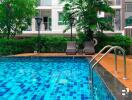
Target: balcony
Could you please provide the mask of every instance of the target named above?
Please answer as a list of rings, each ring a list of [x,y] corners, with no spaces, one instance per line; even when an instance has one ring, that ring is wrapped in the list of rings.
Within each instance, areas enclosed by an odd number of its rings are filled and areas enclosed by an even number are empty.
[[[52,4],[52,0],[40,0],[39,2],[39,6],[51,6]]]

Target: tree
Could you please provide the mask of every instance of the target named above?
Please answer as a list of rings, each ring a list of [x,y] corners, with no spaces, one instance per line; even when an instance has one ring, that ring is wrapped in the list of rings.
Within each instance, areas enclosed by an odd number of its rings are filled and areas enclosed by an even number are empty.
[[[113,26],[112,21],[113,23],[113,18],[110,16],[107,17],[103,18],[105,17],[98,18],[98,20],[99,18],[98,23],[99,30],[102,34],[104,30],[105,30],[109,31],[107,30],[113,31]]]
[[[11,37],[15,37],[16,34],[21,34],[24,29],[25,31],[30,24],[31,26],[31,20],[34,15],[35,17],[36,11],[36,4],[37,0],[1,0],[0,7],[0,32],[3,37],[7,37],[9,39]]]
[[[99,18],[98,15],[99,12],[104,12],[110,14],[114,14],[114,11],[113,10],[109,5],[107,0],[63,0],[64,4],[65,2],[64,11],[64,17],[65,15],[64,21],[68,22],[70,17],[70,16],[74,17],[74,26],[75,26],[77,31],[83,31],[87,37],[87,40],[91,41],[92,39],[93,41],[93,35],[95,31],[105,29],[109,29],[105,27],[107,27],[107,24],[103,24],[111,21],[109,20],[104,19],[106,18]],[[66,29],[70,28],[69,27],[69,25],[68,25]],[[105,25],[103,26],[103,28],[101,24]]]

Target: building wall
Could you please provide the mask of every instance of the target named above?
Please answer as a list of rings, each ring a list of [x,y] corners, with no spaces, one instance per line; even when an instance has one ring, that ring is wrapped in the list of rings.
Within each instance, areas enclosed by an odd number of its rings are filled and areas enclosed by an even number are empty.
[[[46,34],[50,34],[48,33],[55,34],[63,34],[63,30],[67,27],[64,25],[59,25],[58,22],[59,16],[59,12],[62,12],[63,10],[63,6],[64,6],[63,4],[58,1],[60,0],[51,0],[51,4],[47,3],[48,4],[44,4],[44,2],[44,1],[47,2],[48,0],[46,1],[47,0],[42,0],[41,3],[43,3],[43,4],[39,4],[41,5],[37,7],[38,11],[39,9],[40,15],[42,18],[45,16],[51,17],[52,21],[51,20],[51,25],[52,29],[51,27],[52,30],[45,30],[44,27],[45,27],[42,21],[41,30],[41,34],[45,33]],[[24,31],[24,34],[31,34],[29,33],[33,34],[36,34],[37,32],[37,30],[34,18],[33,17],[32,24],[33,22],[32,26],[32,30],[30,31]],[[76,31],[77,30],[73,29],[73,33],[76,33]],[[70,31],[70,30],[66,32],[66,34],[71,32]]]
[[[121,0],[121,30],[124,30],[125,24],[125,0]]]

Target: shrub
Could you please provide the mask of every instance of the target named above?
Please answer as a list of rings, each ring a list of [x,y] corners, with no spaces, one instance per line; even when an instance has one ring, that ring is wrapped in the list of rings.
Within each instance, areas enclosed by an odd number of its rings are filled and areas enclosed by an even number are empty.
[[[0,39],[0,55],[9,55],[21,53],[27,53],[36,51],[38,49],[37,46],[38,40],[37,42],[37,37],[31,37],[33,38],[17,39]],[[43,36],[45,37],[41,37],[41,51],[44,52],[65,52],[66,48],[66,44],[69,39],[62,36]]]
[[[68,38],[65,38],[61,36],[47,36],[42,38],[42,42],[40,43],[43,43],[42,52],[65,52],[66,48],[66,43],[67,45]]]
[[[98,41],[98,45],[96,47],[96,52],[99,52],[103,47],[107,45],[120,46],[125,49],[127,54],[129,53],[129,48],[131,43],[132,45],[132,39],[128,38],[130,37],[120,35],[106,36],[106,35],[101,33],[97,33],[96,36],[96,37]]]
[[[26,52],[25,53],[29,52],[33,52],[34,46],[34,41],[33,41],[30,39],[17,40],[13,39],[8,39],[10,40],[6,39],[0,39],[0,55],[10,55],[20,53]]]

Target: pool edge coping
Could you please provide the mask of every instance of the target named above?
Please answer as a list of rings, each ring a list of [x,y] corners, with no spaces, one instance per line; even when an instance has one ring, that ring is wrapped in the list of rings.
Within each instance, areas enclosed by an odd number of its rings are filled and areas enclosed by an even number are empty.
[[[108,71],[99,63],[95,66],[98,66],[94,68],[95,70],[98,74],[101,79],[108,89],[112,94],[115,98],[115,99],[120,100],[132,100],[132,91],[128,91],[130,92],[126,95],[124,97],[122,94],[122,90],[125,90],[127,87],[123,84],[115,77]],[[95,62],[96,62],[96,60],[92,61]]]

